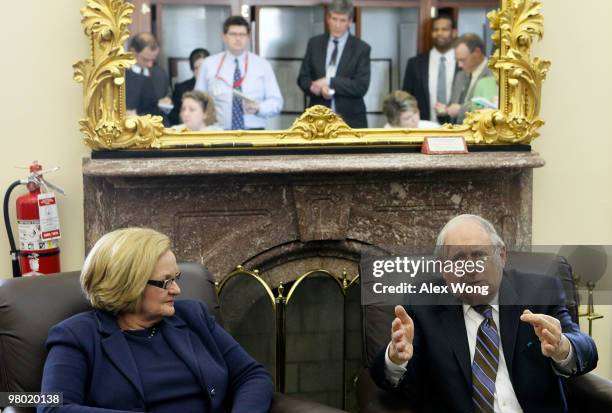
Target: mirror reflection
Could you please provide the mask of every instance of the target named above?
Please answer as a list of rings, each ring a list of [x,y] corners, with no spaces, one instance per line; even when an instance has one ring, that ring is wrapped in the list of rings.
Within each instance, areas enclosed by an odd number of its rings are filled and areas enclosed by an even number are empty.
[[[136,64],[126,71],[126,105],[130,113],[162,115],[166,126],[184,130],[285,130],[309,105],[322,104],[337,112],[352,128],[372,127],[435,128],[444,123],[462,123],[466,112],[483,108],[497,108],[499,88],[487,64],[492,49],[491,34],[486,17],[488,12],[499,7],[498,1],[458,2],[455,7],[431,9],[431,17],[425,16],[413,1],[404,7],[380,5],[356,8],[347,0],[335,0],[325,5],[273,6],[268,0],[261,6],[242,7],[243,16],[233,15],[231,6],[199,4],[190,5],[167,0],[156,0],[151,3],[154,12],[147,16],[155,34],[144,32],[134,34],[127,45],[136,56]]]

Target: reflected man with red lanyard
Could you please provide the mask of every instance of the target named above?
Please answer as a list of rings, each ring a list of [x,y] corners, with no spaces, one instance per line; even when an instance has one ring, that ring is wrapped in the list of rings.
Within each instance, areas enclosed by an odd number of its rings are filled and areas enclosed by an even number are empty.
[[[205,91],[213,97],[217,111],[218,126],[228,130],[251,129],[266,129],[266,119],[279,114],[283,105],[283,99],[272,68],[268,61],[248,51],[250,30],[249,23],[241,16],[230,16],[223,24],[223,39],[226,47],[226,51],[210,56],[203,62],[196,81],[195,90]]]

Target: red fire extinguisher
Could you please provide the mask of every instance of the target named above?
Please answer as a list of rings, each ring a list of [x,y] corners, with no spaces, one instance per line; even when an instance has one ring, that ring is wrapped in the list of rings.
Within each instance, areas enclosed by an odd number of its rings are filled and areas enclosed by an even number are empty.
[[[4,201],[4,217],[11,246],[11,254],[13,262],[13,276],[49,274],[60,272],[60,253],[59,244],[60,232],[56,201],[54,193],[49,191],[49,187],[63,194],[65,193],[62,189],[44,180],[42,175],[59,169],[59,168],[43,171],[42,166],[35,161],[29,168],[30,174],[27,180],[16,181],[8,188]],[[17,198],[16,205],[16,212],[18,223],[20,247],[16,249],[8,214],[8,203],[11,191],[17,186],[23,184],[27,185],[28,193]]]

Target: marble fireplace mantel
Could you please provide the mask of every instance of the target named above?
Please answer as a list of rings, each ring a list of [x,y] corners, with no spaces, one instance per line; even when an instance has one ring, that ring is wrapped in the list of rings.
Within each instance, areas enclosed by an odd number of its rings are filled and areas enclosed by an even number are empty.
[[[333,173],[384,172],[439,171],[458,171],[488,169],[498,170],[539,168],[544,165],[544,160],[535,152],[481,152],[462,155],[447,155],[429,156],[416,153],[314,155],[228,156],[189,158],[163,158],[91,159],[85,158],[83,164],[84,176],[113,177],[189,176],[194,175],[210,176],[231,174],[236,175],[269,174]]]
[[[101,235],[113,229],[128,226],[149,226],[170,235],[178,259],[205,263],[217,278],[222,278],[240,264],[248,268],[258,268],[270,284],[291,280],[308,269],[319,268],[356,273],[360,253],[370,248],[431,246],[443,223],[459,213],[476,213],[492,221],[510,246],[521,247],[531,244],[532,187],[532,169],[543,166],[544,160],[535,152],[482,152],[463,155],[430,156],[414,153],[302,155],[223,156],[181,158],[83,159],[86,247],[87,251]]]

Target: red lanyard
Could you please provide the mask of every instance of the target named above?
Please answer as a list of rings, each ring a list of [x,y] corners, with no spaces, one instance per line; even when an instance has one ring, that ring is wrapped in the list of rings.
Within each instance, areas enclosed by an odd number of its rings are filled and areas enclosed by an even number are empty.
[[[226,80],[219,76],[219,74],[221,67],[222,67],[227,53],[224,53],[220,61],[216,71],[215,78],[220,80],[227,84],[229,86],[235,88],[240,88],[246,76],[248,69],[248,56],[249,58],[248,52],[246,52],[245,61],[245,65],[244,72],[241,78],[233,82],[233,86],[228,82]]]

